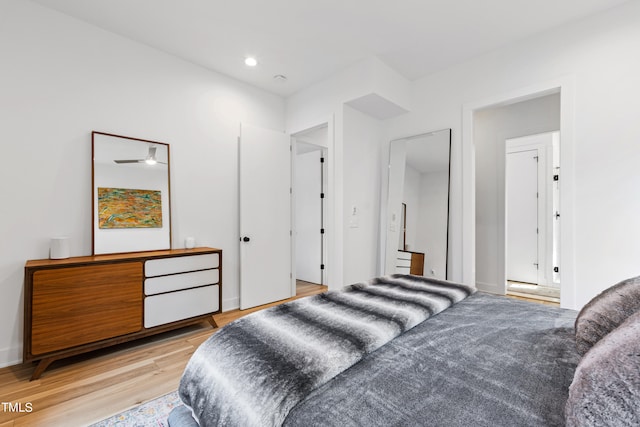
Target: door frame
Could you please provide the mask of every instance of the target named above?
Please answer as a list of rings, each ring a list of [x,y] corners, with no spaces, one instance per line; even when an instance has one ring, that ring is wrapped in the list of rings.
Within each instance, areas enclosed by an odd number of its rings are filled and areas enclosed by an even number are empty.
[[[333,116],[327,120],[318,122],[314,125],[290,132],[291,138],[291,158],[292,190],[291,216],[292,220],[291,249],[292,278],[291,282],[292,294],[296,295],[296,244],[295,240],[296,230],[296,219],[295,212],[296,194],[295,181],[297,141],[297,136],[306,132],[324,127],[328,128],[326,145],[314,144],[322,148],[325,155],[325,170],[327,174],[327,185],[325,189],[324,210],[325,214],[323,219],[325,230],[323,253],[325,268],[323,284],[330,287],[332,283],[338,283],[338,278],[334,276],[338,273],[338,260],[341,253],[335,249],[337,240],[335,219],[336,211],[335,206],[336,200],[335,158],[334,141],[334,120]]]
[[[536,150],[538,159],[537,166],[538,203],[537,210],[538,235],[537,240],[538,245],[537,256],[538,267],[537,280],[537,285],[548,286],[553,282],[552,267],[553,235],[552,218],[553,202],[551,189],[553,169],[553,142],[557,131],[552,131],[512,138],[505,140],[505,166],[509,154],[525,151]],[[507,270],[507,260],[509,256],[508,235],[507,221],[505,219],[505,228],[504,234],[505,240],[505,284],[508,279]],[[505,172],[505,218],[508,218],[507,205],[509,176]],[[532,138],[550,136],[546,142],[532,142]]]
[[[302,194],[298,186],[297,175],[300,156],[298,152],[298,148],[300,144],[314,147],[311,152],[315,154],[317,162],[315,165],[314,178],[320,181],[318,192],[315,196],[320,200],[320,222],[317,229],[320,239],[318,239],[318,250],[321,256],[317,259],[320,278],[318,284],[324,285],[326,281],[325,272],[320,265],[326,263],[326,237],[320,230],[326,228],[326,204],[319,194],[326,193],[326,188],[325,184],[326,178],[326,165],[327,149],[324,145],[320,145],[310,141],[300,139],[297,135],[291,135],[292,155],[292,211],[291,215],[292,219],[292,252],[295,251],[295,256],[292,256],[292,262],[298,260],[299,248],[297,211],[299,195]],[[292,273],[296,283],[298,279],[297,263],[292,268]]]
[[[563,222],[560,233],[560,258],[562,267],[561,294],[561,307],[576,309],[576,290],[575,279],[574,186],[575,177],[574,158],[574,113],[575,109],[574,92],[575,84],[573,76],[566,76],[554,80],[529,86],[488,97],[484,99],[463,104],[462,125],[462,148],[461,152],[462,178],[462,198],[461,263],[461,279],[464,284],[476,286],[475,263],[476,228],[475,173],[474,112],[481,109],[506,105],[559,92],[561,96],[560,105],[560,166],[562,173],[560,184],[560,206],[562,210]]]

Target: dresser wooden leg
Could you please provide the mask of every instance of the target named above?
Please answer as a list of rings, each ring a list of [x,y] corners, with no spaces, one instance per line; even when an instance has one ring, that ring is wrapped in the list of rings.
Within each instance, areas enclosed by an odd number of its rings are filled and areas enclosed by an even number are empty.
[[[218,326],[213,316],[209,316],[207,319],[210,324],[211,324],[213,328],[218,328]]]
[[[30,380],[31,381],[38,379],[39,379],[42,374],[51,363],[57,359],[55,358],[46,358],[41,360],[40,360],[33,373]]]

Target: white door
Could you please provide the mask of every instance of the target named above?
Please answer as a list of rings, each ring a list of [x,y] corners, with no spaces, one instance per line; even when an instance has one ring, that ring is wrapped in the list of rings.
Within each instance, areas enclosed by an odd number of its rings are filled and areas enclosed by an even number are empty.
[[[507,280],[538,284],[538,149],[507,153],[506,170],[506,221],[507,245],[506,249],[507,257]]]
[[[291,270],[291,206],[290,199],[291,177],[290,138],[286,134],[249,125],[241,124],[239,147],[240,189],[240,308],[245,309],[292,297]]]
[[[318,284],[322,283],[321,271],[322,257],[322,200],[321,195],[322,191],[322,152],[319,147],[311,151],[296,154],[295,178],[296,204],[295,210],[296,226],[296,279]]]

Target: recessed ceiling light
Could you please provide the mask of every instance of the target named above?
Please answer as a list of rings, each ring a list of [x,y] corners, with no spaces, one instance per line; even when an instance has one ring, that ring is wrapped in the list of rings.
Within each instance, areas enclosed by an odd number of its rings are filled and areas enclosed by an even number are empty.
[[[249,57],[245,58],[245,63],[247,66],[254,67],[257,65],[257,60],[253,57]]]

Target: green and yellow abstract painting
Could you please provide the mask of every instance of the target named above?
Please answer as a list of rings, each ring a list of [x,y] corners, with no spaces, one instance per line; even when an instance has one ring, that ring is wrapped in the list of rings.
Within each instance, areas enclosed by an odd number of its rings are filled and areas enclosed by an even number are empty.
[[[99,229],[137,228],[162,228],[162,212],[161,191],[152,190],[114,188],[106,188],[98,187],[98,197]]]

